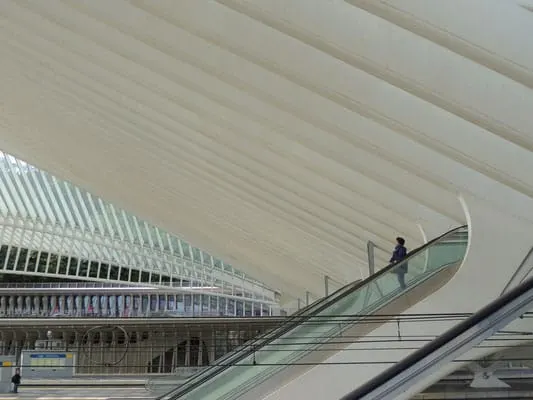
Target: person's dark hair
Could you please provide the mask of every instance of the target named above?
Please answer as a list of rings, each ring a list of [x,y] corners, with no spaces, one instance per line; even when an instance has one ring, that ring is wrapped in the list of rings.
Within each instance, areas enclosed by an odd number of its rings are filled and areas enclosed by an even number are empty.
[[[405,243],[405,239],[401,237],[397,237],[396,239],[397,243],[399,243],[402,247]]]

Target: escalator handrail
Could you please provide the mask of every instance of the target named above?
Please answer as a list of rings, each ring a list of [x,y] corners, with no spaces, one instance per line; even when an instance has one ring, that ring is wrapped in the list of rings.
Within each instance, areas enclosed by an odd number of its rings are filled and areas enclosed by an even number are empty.
[[[220,363],[226,359],[236,355],[235,353],[241,351],[245,349],[249,349],[259,342],[263,340],[268,340],[268,336],[273,334],[281,327],[277,327],[274,331],[268,331],[241,345],[237,347],[230,352],[218,359],[217,363]],[[325,298],[321,298],[318,302],[309,304],[299,310],[295,313],[288,317],[283,321],[283,325],[290,323],[298,319],[310,309],[317,306]],[[338,293],[350,286],[360,281],[356,281],[338,289],[327,297],[338,295]],[[219,364],[212,366],[213,368],[220,367],[220,365]],[[199,373],[207,372],[208,370],[207,368]]]
[[[360,399],[368,395],[398,375],[404,372],[440,349],[459,336],[496,314],[503,308],[533,289],[533,276],[499,297],[481,309],[465,320],[460,322],[438,337],[395,364],[350,393],[344,396],[341,400],[353,400]]]
[[[533,267],[530,262],[533,255],[533,246],[532,246],[517,269],[515,271],[512,276],[507,283],[501,293],[502,295],[508,291],[512,287],[524,281],[530,274]],[[524,271],[527,267],[527,271]]]
[[[217,360],[217,364],[211,366],[201,371],[192,377],[186,382],[190,384],[193,379],[197,379],[201,376],[212,372],[216,369],[218,371],[222,368],[230,366],[248,356],[259,347],[265,345],[278,338],[288,331],[301,323],[302,321],[301,317],[311,309],[316,307],[326,300],[334,297],[344,290],[346,290],[360,282],[362,280],[357,280],[338,289],[329,295],[317,301],[306,306],[290,316],[282,323],[282,325],[272,331],[268,331],[249,341],[237,347]],[[229,359],[237,357],[243,355],[237,360],[231,360],[231,362],[226,363]],[[282,331],[279,330],[291,324],[289,328]],[[240,353],[245,352],[245,354]],[[164,395],[165,397],[168,393]]]
[[[300,317],[311,309],[320,305],[324,301],[338,295],[338,294],[361,281],[362,280],[357,280],[338,289],[327,296],[307,305],[288,317],[283,321],[282,325],[272,331],[268,331],[261,334],[249,341],[233,349],[231,352],[227,353],[217,360],[217,364],[211,366],[204,369],[191,377],[189,380],[196,379],[201,375],[208,373],[225,365],[224,363],[227,359],[238,356],[236,354],[246,350],[257,349],[257,343],[268,340],[271,335],[278,337],[286,332],[281,332],[280,335],[275,335],[280,328],[292,322],[299,322]],[[167,378],[177,378],[173,375],[168,375]],[[250,350],[246,355],[246,356],[250,354]],[[265,342],[264,344],[269,344]]]
[[[173,399],[193,390],[203,383],[244,359],[256,351],[261,347],[265,346],[319,313],[328,308],[333,304],[376,279],[387,273],[392,269],[402,263],[407,262],[422,251],[448,236],[467,228],[467,224],[455,228],[435,238],[421,246],[409,252],[402,261],[390,263],[389,265],[354,285],[351,283],[339,289],[332,294],[324,298],[317,303],[314,303],[304,309],[312,308],[319,306],[312,314],[302,315],[302,313],[293,316],[279,327],[263,336],[263,343],[255,345],[261,338],[244,346],[237,354],[233,352],[223,359],[235,357],[227,364],[219,364],[223,360],[218,360],[217,364],[212,366],[192,377],[180,387],[158,398],[161,399],[168,398],[167,396],[173,395]],[[347,290],[339,296],[334,295],[353,285],[351,289]]]

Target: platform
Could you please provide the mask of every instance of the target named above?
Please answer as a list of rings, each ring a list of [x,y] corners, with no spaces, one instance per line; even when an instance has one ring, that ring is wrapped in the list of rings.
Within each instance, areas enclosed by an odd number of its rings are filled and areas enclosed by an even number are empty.
[[[0,394],[0,400],[90,400],[120,400],[124,399],[135,400],[153,400],[155,396],[144,389],[136,388],[89,388],[85,387],[81,388],[55,388],[35,388],[21,389],[18,394]]]
[[[154,394],[145,389],[146,378],[139,376],[134,376],[130,377],[109,378],[103,377],[84,377],[69,379],[28,379],[23,381],[18,394],[6,393],[0,393],[0,400],[12,400],[19,399],[24,400],[28,399],[39,400],[115,400],[123,399],[150,400],[154,398]]]
[[[32,388],[30,389],[48,387],[80,387],[78,388],[90,387],[111,388],[124,387],[135,388],[133,387],[144,388],[147,381],[147,377],[125,377],[121,378],[97,377],[89,376],[87,377],[79,377],[67,379],[25,379],[21,385],[21,389]]]

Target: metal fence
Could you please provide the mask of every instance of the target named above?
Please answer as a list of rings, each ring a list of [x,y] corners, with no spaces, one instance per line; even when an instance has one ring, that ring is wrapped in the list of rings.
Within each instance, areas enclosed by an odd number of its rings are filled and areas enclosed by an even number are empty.
[[[18,365],[24,369],[47,368],[59,368],[58,365],[22,365],[20,356],[23,350],[33,350],[45,353],[69,352],[74,355],[74,376],[144,375],[142,376],[173,374],[187,375],[191,368],[201,368],[212,364],[215,360],[258,335],[276,327],[281,323],[283,319],[244,319],[239,322],[226,322],[223,317],[214,321],[199,323],[184,323],[177,320],[167,323],[152,323],[146,320],[132,325],[97,325],[90,327],[63,325],[52,330],[45,327],[15,328],[0,328],[0,355],[16,355]]]

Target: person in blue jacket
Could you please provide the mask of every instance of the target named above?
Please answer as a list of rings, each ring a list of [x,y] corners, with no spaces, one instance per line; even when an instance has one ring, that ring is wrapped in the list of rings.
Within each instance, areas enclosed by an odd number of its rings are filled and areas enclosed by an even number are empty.
[[[396,240],[397,244],[394,249],[390,261],[392,263],[398,263],[405,259],[407,255],[407,249],[405,246],[405,239],[401,237],[397,237]],[[406,288],[405,275],[408,270],[408,266],[406,261],[402,264],[393,269],[393,272],[397,275],[398,281],[402,290]]]

